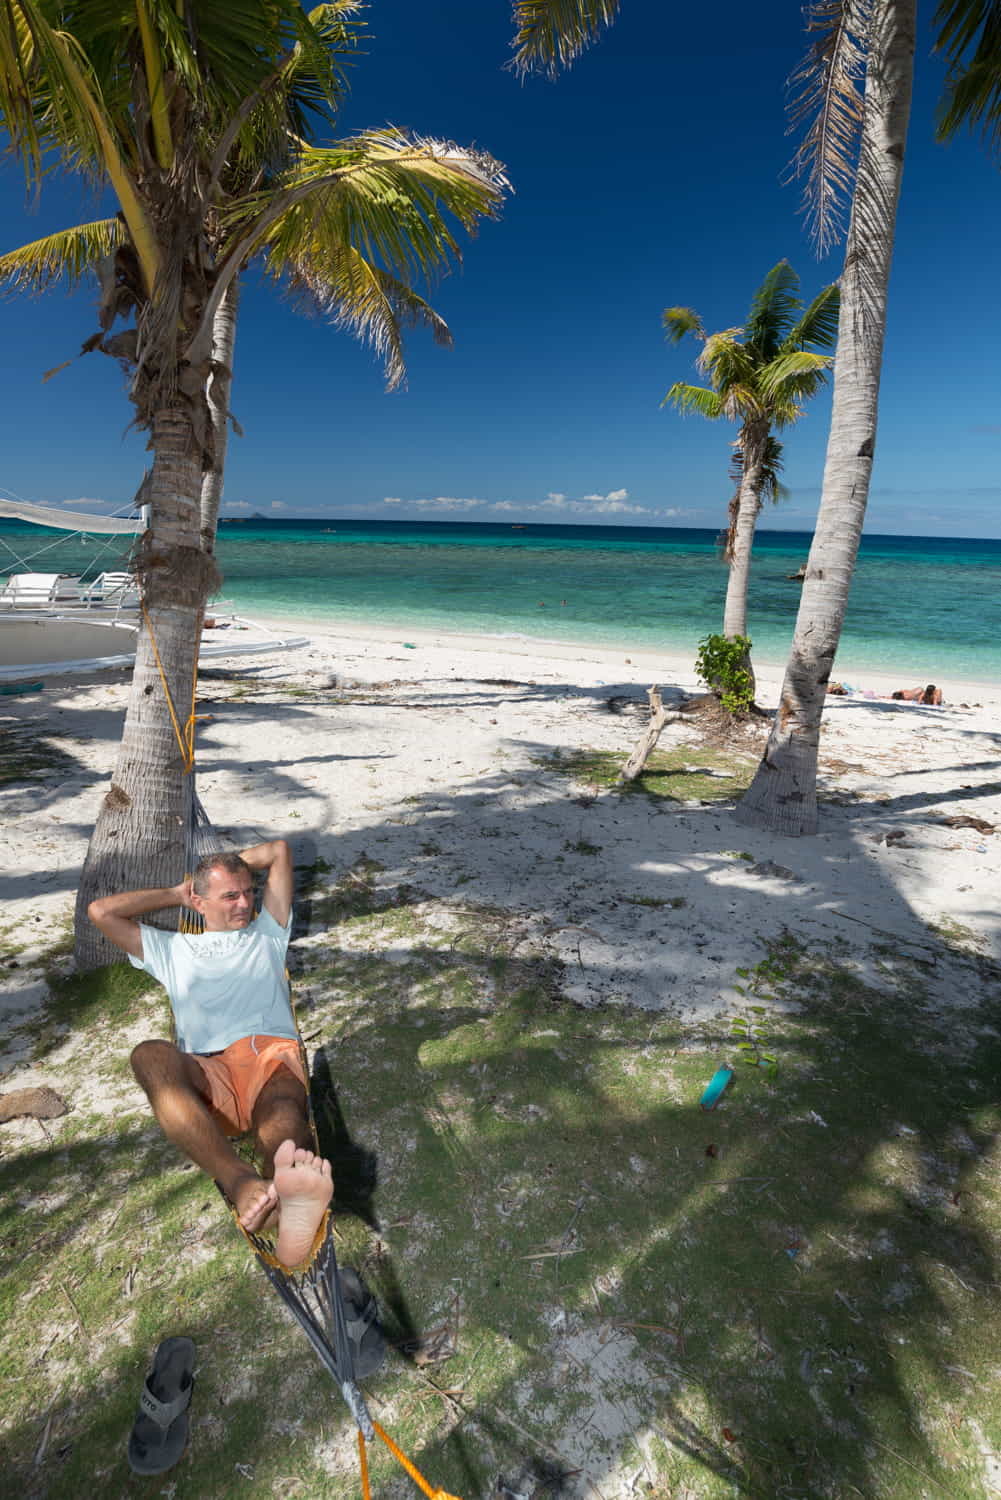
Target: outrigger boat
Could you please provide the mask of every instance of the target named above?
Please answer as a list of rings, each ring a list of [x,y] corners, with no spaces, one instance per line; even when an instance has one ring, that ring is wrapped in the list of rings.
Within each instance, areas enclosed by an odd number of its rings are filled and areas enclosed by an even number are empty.
[[[133,664],[140,616],[139,593],[132,574],[119,568],[101,569],[99,565],[116,542],[108,539],[101,547],[98,539],[137,535],[147,528],[145,511],[126,517],[67,511],[0,496],[0,517],[62,534],[41,542],[26,559],[10,543],[24,532],[0,529],[0,551],[11,558],[8,575],[0,592],[0,683],[45,674],[74,673]],[[265,653],[307,646],[307,637],[282,635],[258,623],[214,606],[211,621],[212,639],[201,644],[199,659]],[[43,555],[67,541],[66,533],[98,548],[91,563],[78,574],[32,572]]]

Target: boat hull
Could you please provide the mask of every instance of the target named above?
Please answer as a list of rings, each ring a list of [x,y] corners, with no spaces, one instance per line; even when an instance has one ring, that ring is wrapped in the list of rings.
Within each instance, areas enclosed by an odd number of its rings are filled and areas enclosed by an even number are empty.
[[[119,614],[102,621],[89,614],[81,619],[68,614],[0,614],[0,681],[16,681],[24,678],[131,666],[134,662],[139,618],[125,619]],[[217,621],[217,629],[206,633],[199,654],[200,662],[210,658],[283,652],[309,645],[307,637],[285,635],[241,617],[230,616]]]
[[[57,672],[84,670],[89,666],[114,666],[131,664],[135,654],[137,625],[121,621],[80,620],[39,616],[0,617],[0,680],[10,680],[44,671]]]

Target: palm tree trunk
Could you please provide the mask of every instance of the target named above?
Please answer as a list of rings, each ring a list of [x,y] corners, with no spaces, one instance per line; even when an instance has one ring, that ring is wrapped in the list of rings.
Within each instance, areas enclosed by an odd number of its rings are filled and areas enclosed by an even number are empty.
[[[215,547],[219,510],[223,492],[230,417],[230,405],[239,296],[239,282],[235,277],[229,284],[213,320],[212,374],[206,392],[213,430],[213,464],[202,477],[200,509],[200,533],[202,550],[211,554]]]
[[[736,517],[728,543],[729,574],[724,610],[723,633],[728,640],[747,635],[747,600],[753,543],[757,519],[760,512],[765,450],[768,428],[766,424],[746,423],[741,432],[739,441],[744,460],[737,500]],[[753,671],[748,653],[745,665],[753,680]]]
[[[820,722],[843,622],[865,514],[874,455],[887,297],[911,96],[917,0],[878,0],[873,13],[859,163],[843,272],[831,426],[817,526],[808,560],[794,638],[774,725],[754,780],[735,811],[739,822],[791,835],[814,833],[817,827],[816,775]]]
[[[192,708],[193,685],[205,598],[216,583],[215,566],[199,549],[199,501],[201,486],[201,455],[188,411],[172,409],[154,415],[151,438],[154,460],[146,491],[153,521],[140,546],[139,567],[145,610],[120,750],[110,787],[102,801],[84,865],[76,905],[76,960],[78,968],[91,968],[122,956],[92,925],[86,915],[88,903],[100,895],[132,889],[173,885],[182,878],[190,786],[186,778],[186,759],[179,741]],[[166,688],[175,708],[172,716]]]

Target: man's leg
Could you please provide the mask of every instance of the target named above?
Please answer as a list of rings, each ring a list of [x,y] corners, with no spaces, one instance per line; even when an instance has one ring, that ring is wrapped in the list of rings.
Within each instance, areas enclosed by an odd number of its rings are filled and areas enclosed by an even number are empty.
[[[196,1060],[166,1041],[145,1041],[135,1048],[130,1058],[134,1074],[147,1095],[157,1121],[167,1138],[222,1187],[247,1229],[258,1229],[276,1205],[275,1190],[238,1157],[208,1108],[208,1083]]]
[[[280,1207],[275,1253],[278,1259],[291,1268],[307,1257],[333,1191],[330,1163],[313,1152],[313,1136],[309,1125],[305,1088],[284,1065],[277,1069],[259,1095],[252,1114],[253,1127],[266,1175],[271,1171]]]
[[[307,1096],[303,1084],[282,1064],[271,1076],[257,1097],[251,1116],[256,1145],[262,1161],[262,1173],[265,1178],[273,1177],[275,1154],[282,1142],[291,1139],[296,1147],[311,1151],[314,1143],[308,1116]]]

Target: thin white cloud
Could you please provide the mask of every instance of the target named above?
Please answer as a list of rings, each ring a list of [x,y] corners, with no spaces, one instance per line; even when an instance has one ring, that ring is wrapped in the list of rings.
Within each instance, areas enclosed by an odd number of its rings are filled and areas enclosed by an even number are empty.
[[[462,498],[439,496],[432,499],[418,499],[415,504],[421,509],[465,510],[486,504],[477,498]]]
[[[425,511],[467,512],[475,508],[501,515],[517,514],[524,515],[538,514],[545,518],[557,514],[577,520],[604,517],[624,517],[645,518],[652,523],[658,518],[673,519],[698,517],[698,511],[679,507],[655,508],[629,502],[629,491],[623,487],[604,493],[593,492],[574,499],[563,492],[550,491],[542,501],[516,501],[506,500],[489,502],[475,498],[440,496],[404,502],[398,497],[384,497],[384,504],[406,504]]]
[[[248,502],[234,501],[224,501],[222,507],[225,510],[238,510],[243,511],[250,510],[251,506]]]
[[[595,492],[586,494],[577,500],[568,499],[566,495],[558,492],[551,493],[539,505],[526,507],[526,509],[541,510],[547,509],[564,511],[578,515],[596,515],[619,514],[644,515],[655,514],[645,507],[626,503],[629,490],[622,488],[603,494]]]
[[[592,508],[595,514],[649,514],[648,508],[637,505],[628,504],[624,501],[607,497],[593,504]]]
[[[271,504],[271,508],[275,510],[288,508],[286,502],[274,501]]]
[[[67,499],[57,503],[68,509],[90,511],[108,510],[117,508],[114,503],[106,500],[88,497],[81,497],[73,499]]]

